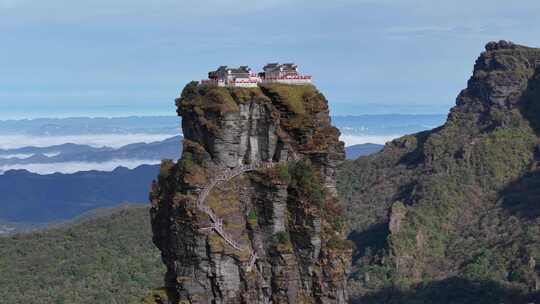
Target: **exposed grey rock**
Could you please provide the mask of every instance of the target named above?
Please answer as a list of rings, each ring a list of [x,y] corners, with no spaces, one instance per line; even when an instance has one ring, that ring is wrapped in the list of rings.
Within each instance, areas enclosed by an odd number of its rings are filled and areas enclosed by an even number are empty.
[[[213,178],[229,168],[264,162],[282,163],[286,172],[298,159],[308,163],[313,170],[320,173],[319,182],[326,192],[324,203],[333,206],[337,203],[335,187],[336,169],[344,159],[344,146],[339,140],[339,131],[331,126],[326,100],[312,87],[306,87],[301,106],[308,107],[311,112],[299,113],[290,111],[290,94],[278,95],[292,88],[235,89],[215,88],[204,88],[188,85],[177,103],[183,122],[184,144],[183,158],[175,167],[162,169],[167,175],[152,194],[156,202],[151,210],[155,244],[162,250],[163,259],[168,269],[166,285],[181,303],[256,303],[312,303],[345,304],[347,300],[346,284],[351,250],[346,248],[330,248],[327,244],[329,238],[344,238],[343,231],[328,231],[330,216],[297,189],[298,185],[281,176],[278,168],[245,173],[213,188],[205,203],[223,222],[223,229],[238,245],[240,249],[235,249],[218,234],[213,221],[195,206],[196,197]],[[255,255],[253,268],[250,263]]]

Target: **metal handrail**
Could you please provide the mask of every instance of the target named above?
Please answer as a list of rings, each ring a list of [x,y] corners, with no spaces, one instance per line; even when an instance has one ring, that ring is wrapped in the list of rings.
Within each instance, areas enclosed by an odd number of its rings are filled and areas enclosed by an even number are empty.
[[[228,168],[223,171],[225,172],[212,179],[199,193],[196,205],[198,209],[209,217],[212,223],[212,227],[200,228],[205,231],[211,229],[215,231],[218,235],[224,239],[226,243],[236,250],[241,251],[250,248],[248,247],[242,248],[240,244],[233,240],[231,236],[223,229],[223,220],[217,216],[213,210],[204,204],[206,199],[214,187],[223,182],[228,182],[233,178],[247,172],[264,168],[266,169],[271,168],[283,162],[276,162],[269,161],[265,162],[262,162],[245,165],[240,165],[232,169]],[[258,258],[257,253],[253,250],[250,249],[250,257],[247,268],[248,273],[252,270],[255,263]]]

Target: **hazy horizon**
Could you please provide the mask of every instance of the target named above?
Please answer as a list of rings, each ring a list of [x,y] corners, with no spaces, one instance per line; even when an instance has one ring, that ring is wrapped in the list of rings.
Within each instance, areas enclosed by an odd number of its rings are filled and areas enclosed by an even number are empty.
[[[0,120],[0,175],[9,170],[26,170],[37,174],[68,173],[92,170],[111,171],[120,165],[131,169],[143,164],[156,164],[160,162],[161,157],[149,157],[148,153],[133,153],[133,144],[140,148],[140,143],[153,144],[146,149],[154,149],[163,142],[171,144],[169,139],[181,135],[181,118],[171,115],[161,116],[137,116],[109,118],[100,117],[94,118],[85,117],[24,119],[20,120]],[[433,128],[443,123],[446,115],[412,115],[395,114],[391,115],[353,115],[333,116],[332,122],[341,132],[341,139],[347,147],[364,143],[383,144],[403,135]],[[96,148],[118,149],[124,149],[124,153],[108,154],[104,152],[96,155],[89,151]],[[75,150],[69,144],[82,145]]]
[[[0,121],[11,120],[33,119],[46,118],[61,118],[84,117],[96,118],[101,117],[105,118],[139,116],[141,117],[164,116],[176,116],[176,108],[174,104],[174,99],[175,95],[172,95],[169,104],[146,102],[141,102],[130,104],[100,104],[80,105],[75,102],[68,104],[63,104],[49,103],[29,105],[28,103],[22,103],[2,108],[0,100]],[[391,104],[377,103],[360,103],[346,102],[340,103],[329,100],[330,114],[333,116],[346,116],[350,115],[354,116],[371,115],[446,115],[453,105],[435,104],[430,105],[390,103]]]
[[[91,170],[110,171],[120,165],[131,169],[141,164],[158,164],[160,158],[152,154],[137,152],[134,148],[141,149],[140,143],[152,144],[147,149],[153,149],[165,142],[171,145],[170,138],[183,134],[180,128],[181,118],[169,115],[163,116],[137,116],[113,118],[91,118],[81,117],[61,119],[52,119],[48,118],[0,121],[0,173],[10,170],[21,169],[40,174],[50,174],[55,172],[68,173]],[[445,115],[395,115],[354,115],[333,116],[332,122],[341,132],[341,140],[348,146],[367,143],[382,144],[404,135],[436,127],[444,123]],[[124,149],[122,153],[108,154],[111,149]],[[95,154],[89,151],[96,148],[109,148]],[[76,149],[68,144],[82,145]]]
[[[166,113],[159,113],[155,114],[147,113],[135,113],[127,114],[123,113],[107,113],[110,115],[106,115],[103,113],[95,113],[91,114],[85,113],[57,113],[48,115],[31,117],[29,116],[11,116],[9,117],[0,115],[0,122],[17,121],[30,121],[44,119],[56,119],[60,120],[65,119],[76,119],[80,118],[97,119],[108,119],[131,118],[155,118],[159,117],[176,118],[182,119],[179,116]],[[378,112],[358,114],[336,114],[338,115],[331,114],[330,117],[367,117],[371,116],[375,117],[380,116],[439,116],[443,115],[444,116],[448,114],[447,112],[442,113],[402,113],[387,111],[389,112]]]
[[[470,76],[475,60],[488,41],[506,39],[521,44],[535,46],[540,29],[536,24],[536,13],[540,7],[540,2],[529,0],[514,2],[495,0],[436,2],[424,0],[347,0],[333,1],[275,0],[248,2],[244,0],[164,1],[149,2],[140,0],[94,1],[88,3],[79,1],[51,0],[36,2],[24,0],[0,0],[0,37],[2,44],[0,51],[0,119],[57,116],[98,116],[175,114],[174,99],[188,81],[206,78],[207,72],[221,65],[248,65],[258,71],[267,62],[297,62],[301,72],[312,75],[317,86],[329,101],[332,115],[405,113],[412,114],[446,114]]]

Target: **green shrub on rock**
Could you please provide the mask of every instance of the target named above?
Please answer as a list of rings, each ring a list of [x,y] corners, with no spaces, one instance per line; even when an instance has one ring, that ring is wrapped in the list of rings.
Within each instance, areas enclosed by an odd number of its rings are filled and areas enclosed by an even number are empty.
[[[299,161],[290,167],[289,174],[290,174],[293,187],[296,187],[302,194],[306,195],[309,200],[318,206],[321,207],[324,201],[324,190],[323,185],[317,173],[313,167],[309,162],[305,161]]]
[[[277,232],[277,233],[273,235],[273,240],[276,244],[285,245],[289,243],[290,242],[289,235],[287,232],[281,231],[283,232]]]

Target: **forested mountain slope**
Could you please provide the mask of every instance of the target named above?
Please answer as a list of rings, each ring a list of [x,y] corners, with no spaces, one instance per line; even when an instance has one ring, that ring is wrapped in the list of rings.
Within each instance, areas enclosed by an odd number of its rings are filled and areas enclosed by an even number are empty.
[[[99,214],[83,220],[79,223],[45,231],[0,238],[0,303],[18,304],[85,303],[138,303],[152,287],[162,286],[164,269],[159,257],[159,252],[152,243],[150,223],[148,217],[148,208],[131,206],[117,209],[100,211]]]
[[[385,146],[382,152],[347,163],[340,172],[339,189],[348,206],[347,214],[352,229],[350,237],[358,246],[353,265],[353,273],[350,286],[358,303],[529,303],[538,301],[540,246],[540,156],[539,143],[540,121],[540,50],[502,42],[489,44],[476,62],[473,74],[466,89],[461,92],[444,125],[436,129],[396,139]]]

